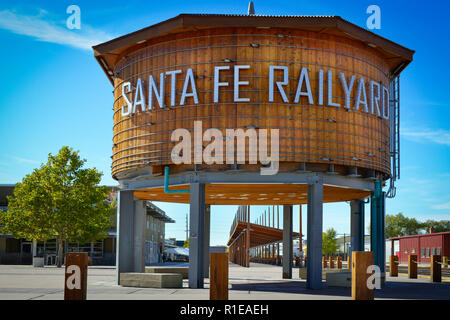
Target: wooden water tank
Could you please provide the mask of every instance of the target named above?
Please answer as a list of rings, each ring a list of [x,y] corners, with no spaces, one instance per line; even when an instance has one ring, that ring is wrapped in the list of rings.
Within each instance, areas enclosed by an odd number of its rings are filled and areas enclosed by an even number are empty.
[[[329,172],[344,175],[355,172],[362,176],[377,176],[385,180],[390,177],[390,106],[387,95],[390,83],[412,59],[413,52],[337,17],[292,17],[205,15],[182,15],[95,47],[96,57],[114,86],[112,174],[115,179],[122,180],[138,174],[142,169],[151,167],[154,174],[162,173],[163,166],[170,166],[171,174],[194,170],[193,164],[173,165],[170,152],[176,143],[170,140],[174,129],[185,128],[193,135],[194,121],[201,121],[203,130],[216,127],[225,135],[225,129],[279,129],[279,172],[291,172],[302,170]],[[144,107],[139,104],[128,116],[121,114],[128,104],[123,93],[133,105],[140,85],[145,100]],[[194,169],[210,172],[218,172],[230,169],[228,164],[200,165]],[[237,167],[244,171],[259,171],[260,164],[248,164],[248,154],[245,163]],[[164,78],[164,102],[157,101],[156,96],[160,89],[161,73]],[[214,93],[214,80],[229,83],[220,87],[216,99]],[[235,92],[236,66],[246,66],[239,69],[238,99]],[[282,85],[284,96],[275,81],[283,81],[285,71],[289,80]],[[197,96],[182,97],[182,92],[194,92],[193,82]],[[149,109],[149,93],[153,89],[152,110]],[[186,81],[188,70],[192,71],[193,81]],[[155,88],[149,88],[150,75],[155,83]],[[215,67],[225,67],[216,77]],[[171,71],[181,71],[173,78]],[[269,79],[271,67],[273,78]],[[345,84],[350,93],[345,93]],[[377,100],[376,104],[371,103],[371,99]],[[261,190],[272,188],[262,186]],[[371,85],[375,93],[371,95]],[[303,82],[299,88],[300,77]]]

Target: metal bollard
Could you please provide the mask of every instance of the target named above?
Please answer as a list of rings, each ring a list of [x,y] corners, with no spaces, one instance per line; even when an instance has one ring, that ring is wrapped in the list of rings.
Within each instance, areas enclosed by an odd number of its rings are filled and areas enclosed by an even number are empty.
[[[418,268],[417,263],[418,265],[417,259],[417,255],[409,255],[408,258],[408,278],[413,279],[417,279],[417,270]]]
[[[442,268],[447,269],[448,267],[448,257],[444,256],[443,258],[442,256],[442,261],[443,263]]]
[[[352,265],[351,263],[352,281],[351,285],[352,287],[352,300],[374,300],[374,289],[368,289],[367,281],[370,276],[367,272],[368,267],[373,264],[374,260],[374,256],[373,252],[353,251],[352,254]]]
[[[430,262],[430,278],[431,282],[441,282],[441,256],[439,255],[431,255]]]
[[[225,253],[210,253],[210,300],[228,300],[228,253],[224,252]]]
[[[390,258],[390,276],[393,277],[398,277],[398,256],[395,255],[391,255]]]

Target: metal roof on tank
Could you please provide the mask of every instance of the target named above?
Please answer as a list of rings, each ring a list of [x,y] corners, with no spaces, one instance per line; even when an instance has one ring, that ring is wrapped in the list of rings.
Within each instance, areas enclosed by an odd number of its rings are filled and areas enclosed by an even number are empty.
[[[379,52],[386,60],[390,67],[391,73],[396,76],[413,60],[414,51],[343,19],[339,16],[326,15],[253,15],[219,14],[181,14],[175,17],[100,44],[93,47],[95,57],[111,82],[113,83],[114,67],[124,54],[148,46],[147,42],[154,38],[182,32],[213,28],[236,27],[277,28],[289,28],[320,32],[324,34],[329,34],[362,42],[370,48]]]

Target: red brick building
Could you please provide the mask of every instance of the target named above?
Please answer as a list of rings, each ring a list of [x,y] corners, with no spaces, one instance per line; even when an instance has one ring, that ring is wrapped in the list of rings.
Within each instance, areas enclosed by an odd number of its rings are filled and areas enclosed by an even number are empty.
[[[390,255],[398,255],[400,263],[406,263],[408,260],[408,256],[412,254],[417,255],[419,263],[430,263],[430,255],[438,255],[450,257],[450,231],[444,232],[434,233],[432,229],[430,233],[399,237],[395,237],[388,239],[392,241],[391,251]],[[399,252],[394,252],[394,241],[399,241]]]

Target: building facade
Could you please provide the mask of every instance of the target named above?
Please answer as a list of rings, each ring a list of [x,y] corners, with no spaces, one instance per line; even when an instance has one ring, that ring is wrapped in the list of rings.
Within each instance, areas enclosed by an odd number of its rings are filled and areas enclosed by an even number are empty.
[[[57,243],[56,239],[51,239],[47,241],[34,243],[25,239],[16,239],[12,235],[0,233],[0,264],[32,264],[33,250],[35,256],[44,257],[44,264],[49,265],[56,264],[57,250]],[[164,249],[165,229],[165,223],[171,223],[176,222],[169,218],[161,209],[149,202],[146,205],[145,254],[146,264],[156,263],[162,261],[162,253]],[[107,235],[104,239],[83,244],[76,242],[64,242],[64,253],[71,252],[87,252],[94,265],[115,265],[116,261],[116,245],[117,229],[116,225],[117,215],[115,211],[111,216],[112,226],[107,231]],[[0,211],[6,211],[8,207],[7,196],[12,196],[14,191],[15,184],[8,185],[0,185]],[[114,203],[117,199],[117,187],[109,186],[111,191],[106,201]]]
[[[165,212],[150,202],[147,202],[146,230],[145,235],[145,261],[146,265],[155,263],[159,263],[163,262],[163,255],[165,247],[165,223],[174,223],[175,221],[168,217]]]
[[[430,255],[437,255],[450,257],[450,231],[446,231],[448,232],[430,233],[399,237],[395,237],[388,239],[392,242],[390,254],[398,256],[401,263],[408,263],[408,255],[417,255],[418,263],[430,263]]]

